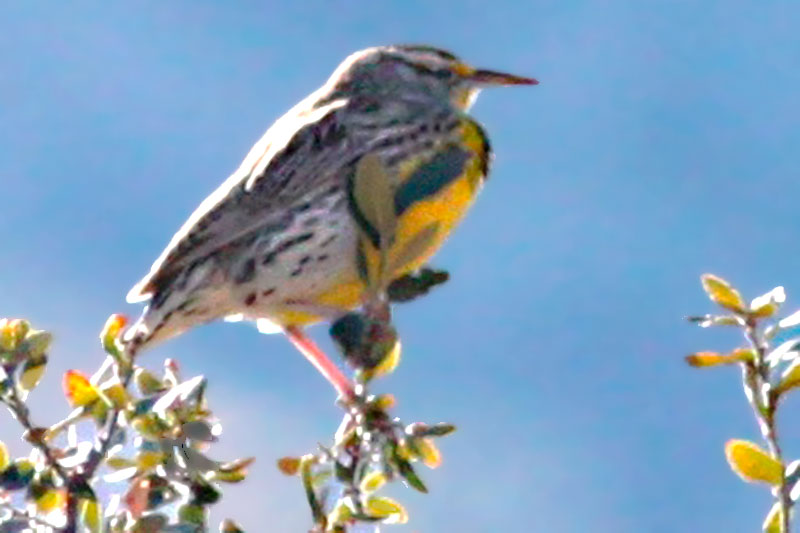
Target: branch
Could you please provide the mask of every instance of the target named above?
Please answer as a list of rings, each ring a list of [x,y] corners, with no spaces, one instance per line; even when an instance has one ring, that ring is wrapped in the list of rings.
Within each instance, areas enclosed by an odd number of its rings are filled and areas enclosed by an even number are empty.
[[[762,434],[768,446],[770,453],[782,466],[782,472],[780,482],[778,486],[778,500],[781,511],[781,524],[782,532],[790,533],[790,511],[792,504],[786,483],[785,464],[778,438],[775,416],[778,398],[773,392],[770,382],[769,365],[766,359],[768,347],[759,330],[756,320],[750,318],[746,320],[745,336],[755,353],[755,360],[744,364],[744,384],[748,399],[752,407]]]
[[[11,387],[10,392],[6,399],[6,404],[13,417],[24,427],[25,431],[24,438],[42,453],[48,465],[52,466],[65,485],[69,484],[70,476],[66,471],[58,462],[52,449],[45,441],[45,429],[41,427],[36,426],[31,422],[29,410],[19,397],[17,391],[16,387]]]
[[[12,517],[17,519],[35,523],[45,528],[48,528],[55,531],[59,531],[60,527],[34,515],[30,515],[22,511],[15,508],[7,502],[0,502],[0,507],[10,512]]]

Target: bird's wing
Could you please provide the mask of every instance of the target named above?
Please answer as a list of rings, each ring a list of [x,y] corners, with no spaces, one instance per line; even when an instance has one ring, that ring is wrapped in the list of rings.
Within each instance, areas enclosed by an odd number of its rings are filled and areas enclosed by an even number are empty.
[[[348,102],[340,100],[316,107],[308,104],[308,100],[300,103],[274,124],[254,146],[238,170],[215,191],[205,199],[178,231],[144,278],[131,289],[126,300],[131,303],[147,300],[186,266],[263,226],[282,223],[288,207],[298,201],[322,179],[363,153],[352,136],[347,136],[335,113]]]

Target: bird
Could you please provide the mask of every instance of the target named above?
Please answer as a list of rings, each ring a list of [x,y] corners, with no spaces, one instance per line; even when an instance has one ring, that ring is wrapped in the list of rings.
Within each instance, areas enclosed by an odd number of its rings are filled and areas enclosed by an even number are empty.
[[[127,294],[128,303],[146,303],[138,320],[125,333],[124,341],[131,355],[196,326],[223,318],[255,321],[263,332],[273,327],[283,332],[343,397],[353,396],[353,386],[344,374],[304,332],[307,325],[332,319],[363,304],[367,288],[363,273],[364,246],[377,245],[373,228],[353,198],[353,183],[360,161],[378,160],[384,173],[375,177],[391,193],[397,222],[395,236],[386,254],[396,259],[404,245],[425,227],[434,228],[422,251],[387,274],[394,279],[422,266],[437,250],[468,210],[488,176],[492,152],[485,129],[467,113],[481,89],[494,86],[538,84],[536,79],[473,67],[446,50],[426,45],[393,45],[367,48],[347,56],[323,85],[281,116],[254,145],[236,171],[200,204],[172,238],[146,276]]]

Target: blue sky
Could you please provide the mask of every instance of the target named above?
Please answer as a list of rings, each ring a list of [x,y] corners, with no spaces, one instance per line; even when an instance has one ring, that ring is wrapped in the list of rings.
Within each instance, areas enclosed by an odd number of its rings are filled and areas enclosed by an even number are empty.
[[[407,420],[454,421],[461,431],[442,443],[445,465],[424,475],[433,493],[423,497],[404,489],[397,494],[411,510],[412,523],[395,531],[526,531],[748,532],[757,530],[770,502],[767,490],[740,482],[728,469],[721,448],[728,437],[758,438],[735,369],[701,372],[685,368],[681,356],[698,349],[736,347],[736,335],[693,329],[681,317],[710,310],[697,280],[707,270],[728,277],[752,296],[783,283],[791,306],[800,307],[800,256],[797,252],[800,58],[800,6],[795,2],[696,1],[296,2],[176,2],[5,2],[0,9],[0,303],[0,315],[27,317],[58,335],[49,375],[33,402],[41,421],[53,421],[67,406],[57,395],[60,374],[69,367],[93,371],[101,358],[95,335],[110,312],[138,313],[123,298],[196,205],[228,175],[272,121],[325,80],[340,60],[356,49],[378,44],[420,42],[449,48],[476,65],[536,76],[541,86],[485,91],[473,112],[488,128],[496,153],[493,175],[472,213],[434,261],[452,272],[452,281],[429,297],[398,309],[397,320],[406,351],[399,370],[376,386],[399,397],[398,414]],[[226,429],[216,453],[260,458],[247,483],[228,491],[215,517],[234,516],[252,531],[302,531],[309,521],[299,484],[276,473],[274,458],[311,449],[335,430],[339,415],[327,386],[285,340],[241,325],[219,324],[197,329],[147,355],[152,365],[176,355],[188,373],[211,377],[211,400]],[[800,456],[798,400],[789,399],[780,420],[788,456]],[[14,440],[16,430],[2,413],[0,440]]]

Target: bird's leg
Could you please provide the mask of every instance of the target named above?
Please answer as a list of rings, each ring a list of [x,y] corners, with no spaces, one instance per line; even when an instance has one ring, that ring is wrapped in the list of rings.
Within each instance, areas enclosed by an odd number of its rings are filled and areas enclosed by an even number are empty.
[[[342,398],[349,400],[354,397],[354,389],[352,383],[341,371],[311,339],[299,328],[295,326],[289,326],[285,328],[285,333],[291,342],[315,367],[333,386]]]

